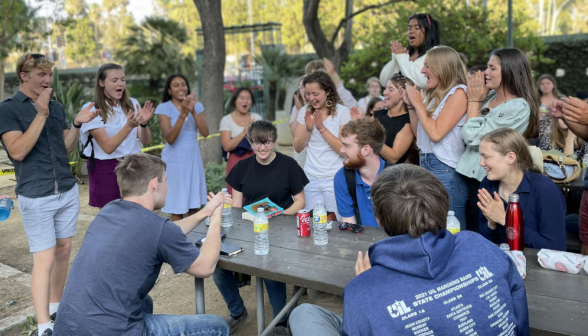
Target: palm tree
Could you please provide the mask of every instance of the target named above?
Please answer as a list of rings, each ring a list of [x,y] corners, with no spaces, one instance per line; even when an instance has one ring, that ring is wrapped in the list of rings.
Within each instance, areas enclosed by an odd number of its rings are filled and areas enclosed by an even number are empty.
[[[271,45],[261,47],[261,54],[254,57],[255,61],[262,66],[263,77],[267,84],[268,96],[268,104],[267,119],[271,121],[275,120],[277,100],[277,94],[281,84],[289,77],[299,72],[302,67],[298,58],[295,58],[285,53],[282,48]]]
[[[155,93],[160,86],[160,81],[172,73],[183,73],[190,81],[194,80],[196,67],[193,55],[183,55],[180,46],[188,41],[188,36],[184,27],[175,21],[156,17],[148,17],[141,26],[131,28],[131,34],[124,40],[122,49],[116,55],[118,59],[126,61],[125,72],[129,74],[148,74],[150,78],[149,83],[150,89]]]

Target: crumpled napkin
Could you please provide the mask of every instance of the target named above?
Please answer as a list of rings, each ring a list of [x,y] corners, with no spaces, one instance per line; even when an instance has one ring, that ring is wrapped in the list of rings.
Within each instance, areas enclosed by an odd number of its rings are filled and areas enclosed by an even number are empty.
[[[588,274],[588,263],[586,263],[588,256],[584,256],[580,254],[545,249],[541,249],[538,253],[538,261],[541,266],[547,269],[559,271],[574,274],[578,274],[583,267]]]

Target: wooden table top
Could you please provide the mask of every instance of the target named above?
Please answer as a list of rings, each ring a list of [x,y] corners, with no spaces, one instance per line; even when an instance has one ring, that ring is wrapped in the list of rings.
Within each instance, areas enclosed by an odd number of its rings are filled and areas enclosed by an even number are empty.
[[[358,251],[367,251],[372,244],[389,236],[381,228],[365,227],[365,231],[358,235],[348,231],[338,231],[338,223],[333,222],[333,229],[328,232],[329,243],[324,246],[315,246],[312,237],[297,237],[295,216],[282,215],[271,219],[269,232],[270,252],[264,256],[254,255],[254,238],[252,222],[241,219],[242,209],[233,209],[233,227],[223,230],[227,235],[226,241],[243,247],[245,251],[233,257],[222,256],[219,261],[219,266],[224,269],[253,275],[290,284],[340,295],[345,287],[355,276],[354,268]],[[584,272],[574,275],[545,269],[540,266],[537,260],[537,249],[525,249],[524,253],[527,259],[527,274],[525,280],[531,327],[538,330],[546,330],[565,334],[580,335],[588,331],[588,277]],[[188,235],[188,240],[195,241],[206,235],[208,227],[202,223]]]

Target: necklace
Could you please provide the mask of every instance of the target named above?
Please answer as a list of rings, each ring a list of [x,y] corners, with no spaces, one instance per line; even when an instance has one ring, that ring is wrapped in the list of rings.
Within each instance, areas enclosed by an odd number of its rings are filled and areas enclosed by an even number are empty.
[[[248,120],[249,121],[251,119],[251,115],[250,112],[247,112],[247,114],[245,118],[247,118],[243,121],[235,121],[235,118],[232,119],[240,126],[244,126]],[[237,115],[236,113],[235,116]]]

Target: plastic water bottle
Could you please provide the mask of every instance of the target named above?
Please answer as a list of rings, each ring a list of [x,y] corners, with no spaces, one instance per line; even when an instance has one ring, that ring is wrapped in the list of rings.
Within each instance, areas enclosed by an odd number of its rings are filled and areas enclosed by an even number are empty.
[[[588,155],[584,155],[583,159],[582,160],[582,169],[584,169],[588,167]]]
[[[269,252],[268,223],[268,219],[263,208],[259,207],[257,213],[254,219],[254,230],[255,234],[254,251],[255,255],[265,255]]]
[[[460,232],[460,224],[458,220],[455,216],[455,215],[454,211],[448,211],[448,213],[446,225],[447,230],[448,230],[453,234]]]
[[[12,199],[8,198],[5,198],[0,200],[0,221],[3,221],[9,218],[11,211],[13,208],[13,203]]]
[[[232,212],[232,204],[228,203],[224,203],[224,207],[223,209],[222,216],[221,227],[230,227],[233,225]],[[228,194],[227,188],[223,188],[222,191],[226,194]]]
[[[314,245],[325,245],[328,243],[327,224],[327,213],[325,208],[323,204],[319,201],[313,211]]]

